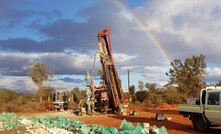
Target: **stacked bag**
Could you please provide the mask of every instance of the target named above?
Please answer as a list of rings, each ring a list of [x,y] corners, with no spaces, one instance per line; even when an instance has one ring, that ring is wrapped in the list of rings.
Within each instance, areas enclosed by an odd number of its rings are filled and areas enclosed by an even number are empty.
[[[3,130],[5,131],[14,129],[14,127],[17,131],[18,129],[17,134],[42,134],[40,133],[49,134],[148,134],[150,133],[167,134],[167,129],[163,126],[156,129],[159,131],[153,131],[149,130],[149,128],[142,127],[139,122],[135,127],[132,123],[125,121],[127,120],[123,120],[119,130],[114,127],[112,127],[108,128],[100,125],[88,125],[83,122],[81,122],[77,120],[71,120],[59,116],[55,117],[50,116],[42,117],[33,117],[27,118],[24,116],[17,117],[16,114],[12,113],[3,113],[1,114],[0,115],[0,131]],[[22,130],[18,130],[21,129],[22,127]]]

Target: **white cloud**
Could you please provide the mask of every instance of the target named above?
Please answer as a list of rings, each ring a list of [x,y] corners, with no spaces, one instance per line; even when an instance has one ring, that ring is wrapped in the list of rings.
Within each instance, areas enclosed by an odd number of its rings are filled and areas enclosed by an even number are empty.
[[[156,42],[152,42],[149,36],[140,29],[141,25],[151,32],[164,50],[171,56],[171,60],[176,59],[184,59],[200,53],[206,55],[206,60],[213,65],[218,66],[213,68],[209,68],[209,78],[219,78],[221,61],[220,57],[221,41],[221,0],[189,0],[185,1],[179,0],[151,0],[145,4],[131,10],[119,9],[113,2],[107,1],[103,1],[83,10],[83,15],[79,12],[79,16],[88,18],[82,23],[75,22],[66,18],[64,21],[51,22],[51,27],[46,25],[44,27],[46,31],[37,31],[41,34],[47,34],[60,39],[67,40],[67,42],[52,41],[53,45],[47,45],[48,41],[41,44],[34,42],[30,43],[36,43],[34,48],[39,49],[38,47],[42,45],[41,52],[52,49],[52,46],[58,47],[58,49],[54,49],[53,53],[41,53],[36,54],[26,53],[0,53],[0,75],[8,75],[15,74],[24,76],[34,63],[38,62],[42,62],[48,65],[48,67],[58,74],[73,74],[80,75],[85,74],[86,69],[91,70],[94,59],[93,55],[82,54],[87,52],[80,52],[84,50],[91,52],[95,51],[91,44],[96,44],[96,33],[104,26],[110,26],[111,30],[111,41],[113,46],[114,59],[120,75],[125,75],[128,69],[137,74],[135,80],[142,80],[145,82],[153,82],[163,86],[167,81],[168,77],[164,75],[169,69],[169,67],[163,67],[162,56],[155,43]],[[72,84],[57,80],[52,82],[56,87],[63,86],[71,87]],[[25,43],[21,42],[17,46],[11,43],[11,47],[18,51],[24,49],[17,49],[23,46],[29,53]],[[64,53],[61,51],[65,49],[73,49],[78,53],[77,55]],[[8,83],[9,79],[3,78],[0,82],[2,84],[7,83],[11,88],[14,82]],[[100,65],[99,56],[96,57],[96,70]],[[64,35],[72,38],[62,38]],[[104,4],[107,10],[103,11]]]
[[[22,91],[26,91],[30,92],[32,91],[36,91],[37,87],[33,84],[32,79],[27,76],[1,76],[0,84],[0,88],[13,89],[13,90]]]
[[[12,89],[13,90],[21,92],[21,91],[30,92],[36,92],[38,88],[33,82],[30,77],[26,76],[1,76],[0,84],[0,88]],[[74,88],[75,87],[81,87],[79,88],[84,89],[85,85],[84,83],[64,82],[66,81],[56,79],[57,76],[55,76],[55,80],[50,80],[46,82],[45,86],[49,86],[54,88],[57,89],[66,89],[70,90]]]
[[[207,69],[207,73],[208,73],[206,77],[206,80],[207,84],[214,84],[218,83],[219,80],[221,80],[221,68],[219,67],[208,67]]]
[[[159,87],[163,87],[164,85],[168,83],[169,79],[165,74],[169,70],[168,67],[154,66],[126,66],[121,68],[121,70],[123,70],[125,74],[124,75],[123,79],[124,81],[123,85],[125,85],[126,82],[127,84],[127,78],[124,77],[127,77],[127,74],[126,72],[129,68],[130,72],[130,76],[132,81],[131,82],[132,84],[137,85],[138,83],[138,81],[143,81],[144,83],[148,82],[152,83],[156,83]]]
[[[48,80],[47,85],[52,87],[56,89],[66,89],[70,91],[71,90],[75,87],[79,87],[80,89],[84,89],[85,85],[85,83],[79,83],[81,84],[76,83],[66,82],[62,80],[52,80],[54,81],[49,81]]]
[[[11,73],[23,75],[27,75],[27,71],[31,68],[33,64],[40,62],[45,64],[56,73],[62,73],[62,70],[66,70],[66,72],[72,73],[70,72],[80,73],[81,70],[92,69],[93,57],[94,56],[82,54],[75,55],[63,53],[42,53],[36,54],[22,53],[18,54],[14,53],[0,53],[0,58],[1,64],[0,62],[1,67],[1,71],[0,73],[5,74],[11,74]]]
[[[120,68],[122,69],[121,70],[125,71],[130,70],[136,70],[140,68],[142,68],[142,66],[124,66]]]
[[[145,66],[144,69],[142,76],[146,79],[147,82],[156,83],[161,86],[163,86],[162,84],[166,85],[165,84],[167,81],[168,83],[168,77],[164,74],[169,71],[168,70],[168,68],[167,67],[155,66]]]
[[[166,73],[164,72],[168,71],[168,67],[156,66],[145,66],[145,68],[144,69],[149,72],[160,73],[162,74],[162,72]]]
[[[123,62],[127,62],[137,57],[135,57],[135,56],[121,53],[114,53],[113,55],[114,57],[113,58],[117,60],[115,61],[120,63]]]
[[[207,53],[207,49],[217,52],[221,47],[220,43],[221,41],[221,1],[217,0],[212,1],[210,0],[193,0],[189,1],[173,0],[158,0],[149,2],[144,6],[137,8],[134,12],[137,17],[138,15],[140,19],[145,22],[147,27],[149,31],[153,31],[159,33],[163,33],[168,34],[177,35],[181,37],[186,40],[186,45],[202,52]]]
[[[208,69],[207,67],[208,77],[219,76],[221,80],[221,68],[215,67],[211,68],[210,66]]]
[[[4,88],[3,87],[16,90],[24,90],[31,91],[37,89],[31,80],[32,79],[27,76],[26,77],[27,73],[31,69],[32,65],[38,62],[46,64],[48,66],[49,70],[53,70],[55,75],[58,74],[58,75],[63,73],[64,74],[76,74],[75,77],[83,80],[82,75],[84,76],[85,73],[87,69],[92,70],[92,67],[94,59],[93,55],[80,54],[76,55],[69,54],[63,53],[49,53],[29,54],[25,53],[21,54],[16,54],[0,53],[0,57],[1,62],[0,65],[2,65],[7,64],[6,69],[2,68],[0,69],[3,69],[4,73],[13,71],[13,73],[25,71],[25,72],[21,73],[26,76],[6,76],[2,77],[0,81],[0,87]],[[85,86],[80,83],[76,83],[66,82],[62,80],[55,79],[50,81],[49,82],[48,80],[47,85],[56,88],[64,88],[71,89],[76,86],[81,87]],[[119,65],[124,62],[124,65],[129,61],[135,57],[126,54],[118,53],[113,55]],[[96,66],[95,64],[96,69],[101,67],[99,59],[101,57],[97,56],[96,59]],[[16,64],[17,64],[17,66],[15,71],[14,69],[14,64]],[[11,63],[12,60],[15,60],[16,62]],[[23,64],[19,65],[16,63],[21,63]]]

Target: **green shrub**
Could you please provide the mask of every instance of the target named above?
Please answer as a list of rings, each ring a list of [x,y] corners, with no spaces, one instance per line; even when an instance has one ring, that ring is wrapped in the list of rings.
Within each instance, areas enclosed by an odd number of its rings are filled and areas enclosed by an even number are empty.
[[[144,102],[148,95],[148,92],[144,90],[145,91],[137,91],[136,94],[137,101],[141,102],[140,103]]]
[[[149,94],[145,101],[145,104],[152,107],[156,107],[160,105],[164,102],[164,100],[161,94],[153,93],[149,93]]]

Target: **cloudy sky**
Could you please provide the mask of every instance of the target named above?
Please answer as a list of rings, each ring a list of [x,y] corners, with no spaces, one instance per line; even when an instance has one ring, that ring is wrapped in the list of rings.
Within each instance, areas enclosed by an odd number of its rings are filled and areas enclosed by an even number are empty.
[[[0,0],[0,88],[7,88],[19,91],[34,91],[36,87],[27,75],[33,64],[40,62],[46,64],[49,69],[53,71],[55,75],[52,79],[48,81],[47,85],[57,88],[66,88],[70,90],[74,87],[79,87],[83,88],[85,86],[84,77],[86,70],[92,70],[92,66],[95,54],[98,50],[97,41],[97,33],[107,26],[111,29],[111,38],[114,56],[118,72],[122,81],[123,89],[127,90],[127,70],[130,69],[130,75],[131,83],[137,87],[139,80],[145,82],[157,83],[158,86],[162,86],[167,83],[169,79],[165,74],[170,68],[169,63],[175,59],[180,59],[184,60],[189,57],[202,54],[206,56],[207,70],[208,74],[206,80],[207,83],[216,83],[221,77],[221,1],[219,0],[193,0],[189,1],[173,0],[87,0],[80,1],[68,0],[18,0]],[[96,57],[96,70],[100,68],[99,56]]]

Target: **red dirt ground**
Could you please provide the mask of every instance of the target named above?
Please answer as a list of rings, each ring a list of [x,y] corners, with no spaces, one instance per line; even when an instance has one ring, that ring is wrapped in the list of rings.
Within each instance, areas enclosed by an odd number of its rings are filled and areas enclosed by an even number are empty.
[[[87,124],[95,124],[102,125],[108,127],[115,127],[119,129],[119,127],[124,119],[129,122],[133,123],[135,125],[139,122],[142,126],[142,123],[150,123],[150,125],[155,125],[158,127],[164,126],[166,127],[169,134],[200,134],[200,133],[194,130],[192,130],[190,121],[188,118],[184,118],[183,116],[178,114],[177,107],[178,106],[165,105],[164,106],[159,108],[153,109],[149,108],[146,106],[129,106],[127,110],[130,111],[136,111],[138,112],[138,116],[134,116],[130,115],[125,116],[116,114],[109,114],[105,115],[95,114],[92,116],[87,115],[85,116],[77,116],[70,112],[71,111],[57,112],[36,113],[29,113],[31,114],[23,113],[16,114],[19,116],[19,115],[32,116],[45,116],[49,115],[54,116],[60,116],[71,119],[72,120],[77,120],[82,121]],[[165,114],[165,117],[172,117],[172,120],[158,121],[155,120],[150,117],[155,117],[156,112],[158,112],[161,111]],[[213,127],[215,128],[210,128],[209,133],[221,133],[221,127]],[[7,132],[2,132],[7,134],[12,133],[17,131],[9,131]]]

